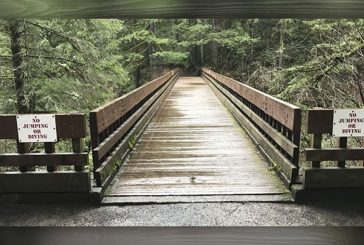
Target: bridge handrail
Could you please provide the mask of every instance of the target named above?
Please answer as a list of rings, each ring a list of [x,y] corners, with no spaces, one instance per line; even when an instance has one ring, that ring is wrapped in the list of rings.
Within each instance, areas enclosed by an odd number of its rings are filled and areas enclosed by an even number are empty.
[[[213,77],[222,83],[259,108],[263,111],[268,115],[272,117],[283,125],[292,130],[300,130],[301,126],[301,121],[300,108],[294,105],[258,90],[250,86],[237,81],[231,78],[215,72],[206,68],[202,68],[203,72]]]
[[[338,146],[337,148],[321,148],[323,136],[323,134],[327,134],[332,135],[333,127],[333,123],[334,109],[311,109],[307,111],[306,130],[308,134],[312,134],[311,148],[305,148],[305,156],[307,161],[312,161],[312,166],[318,168],[320,167],[320,161],[338,161],[338,166],[343,168],[347,166],[345,166],[345,161],[350,160],[364,160],[364,148],[347,148],[347,137],[339,137]]]
[[[300,108],[246,85],[226,76],[217,73],[207,68],[202,68],[202,75],[210,81],[213,86],[212,89],[223,95],[222,99],[238,120],[249,132],[254,139],[262,149],[266,156],[271,159],[271,162],[280,168],[280,171],[288,184],[294,182],[298,174],[299,154],[301,123],[301,112]]]
[[[306,126],[306,130],[307,134],[311,134],[311,148],[305,148],[305,160],[311,162],[312,167],[304,170],[304,184],[305,188],[315,188],[356,187],[364,187],[364,167],[349,167],[346,165],[346,161],[364,161],[364,147],[355,147],[357,148],[348,147],[348,137],[337,137],[337,147],[322,148],[323,135],[332,136],[333,130],[333,125],[334,109],[319,109],[311,109],[307,111]],[[320,163],[325,161],[332,161],[337,162],[337,167],[323,167]]]
[[[90,112],[90,129],[91,137],[94,172],[94,176],[98,186],[107,185],[113,172],[116,165],[117,169],[121,163],[123,158],[128,150],[129,142],[136,141],[132,137],[136,137],[146,121],[149,119],[146,115],[151,107],[155,106],[155,102],[160,100],[160,98],[179,74],[179,68],[170,71],[164,75],[114,100],[113,101]],[[134,127],[140,127],[134,132],[130,132]]]
[[[90,191],[90,185],[89,172],[83,168],[88,164],[88,153],[83,151],[83,140],[87,135],[85,114],[79,113],[55,115],[57,139],[72,139],[72,152],[56,152],[55,146],[57,143],[48,142],[44,143],[45,153],[37,153],[29,152],[29,143],[19,143],[16,114],[12,114],[0,115],[0,139],[8,139],[17,141],[17,153],[8,153],[0,154],[0,167],[4,167],[8,169],[0,174],[0,192],[12,193],[21,192],[86,192]],[[74,170],[66,170],[58,171],[58,166],[74,166]],[[46,171],[32,169],[35,167],[46,167]],[[13,167],[18,167],[20,171],[15,171]]]
[[[96,128],[98,133],[100,133],[124,115],[137,104],[148,95],[170,79],[179,69],[175,69],[170,71],[162,76],[155,79],[132,91],[104,105],[99,107],[91,112],[90,115],[95,118],[96,122]]]

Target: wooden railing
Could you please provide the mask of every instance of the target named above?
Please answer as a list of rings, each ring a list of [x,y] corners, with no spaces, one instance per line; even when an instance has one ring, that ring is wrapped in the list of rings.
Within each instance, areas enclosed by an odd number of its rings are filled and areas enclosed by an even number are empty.
[[[333,122],[334,110],[330,109],[315,109],[313,110],[308,110],[307,115],[306,127],[307,133],[311,135],[311,148],[305,149],[305,160],[311,162],[312,168],[305,169],[304,174],[304,188],[323,188],[346,187],[364,187],[364,167],[348,167],[345,161],[364,160],[364,148],[348,148],[348,137],[341,137],[337,138],[337,148],[322,148],[323,135],[331,136],[333,132]],[[332,161],[337,163],[337,167],[322,167],[320,163],[325,161]]]
[[[72,139],[72,152],[56,152],[55,147],[55,143],[48,142],[44,143],[45,153],[35,153],[29,152],[29,143],[19,143],[16,115],[0,115],[0,139],[13,140],[17,140],[17,153],[10,153],[0,154],[0,167],[11,169],[0,173],[0,192],[5,193],[38,192],[89,192],[91,188],[89,172],[83,169],[88,162],[88,153],[82,152],[83,144],[83,138],[87,136],[85,114],[56,114],[55,119],[56,123],[57,139]],[[74,166],[72,170],[59,170],[60,166]],[[44,167],[44,170],[34,171],[35,166]],[[20,171],[15,171],[17,166]]]
[[[179,69],[174,69],[166,74],[125,95],[95,110],[90,113],[90,127],[93,157],[94,175],[97,186],[107,186],[111,180],[117,169],[121,166],[132,146],[140,135],[147,123],[161,103],[165,98],[171,89],[179,74]]]
[[[206,68],[202,68],[202,75],[208,82],[211,88],[256,142],[265,155],[276,168],[287,185],[294,183],[298,174],[299,152],[301,124],[301,112],[300,108],[278,99],[237,81]]]

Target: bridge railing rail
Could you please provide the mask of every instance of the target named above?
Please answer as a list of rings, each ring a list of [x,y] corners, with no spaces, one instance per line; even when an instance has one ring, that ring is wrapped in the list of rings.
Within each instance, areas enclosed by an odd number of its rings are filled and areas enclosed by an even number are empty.
[[[349,167],[347,161],[364,161],[364,147],[357,148],[352,148],[348,146],[348,137],[338,137],[333,141],[336,141],[337,147],[331,148],[322,148],[323,137],[325,136],[332,139],[334,110],[332,109],[312,109],[307,112],[306,128],[307,134],[311,134],[311,148],[305,148],[305,160],[311,163],[311,167],[304,170],[304,186],[306,189],[311,188],[364,187],[364,167]],[[336,162],[338,166],[332,167],[325,167],[322,163],[327,161]]]
[[[150,82],[113,101],[90,112],[90,128],[92,148],[94,177],[96,181],[96,185],[103,188],[109,184],[113,176],[122,164],[146,125],[156,110],[172,88],[174,83],[180,74],[180,70],[177,68]]]
[[[255,141],[262,151],[264,155],[268,158],[287,185],[294,183],[298,175],[299,153],[301,126],[301,111],[299,107],[293,105],[269,95],[231,78],[217,73],[207,68],[203,68],[201,72],[203,77],[209,81],[209,85],[217,95],[237,119]]]
[[[62,139],[72,140],[72,151],[68,152],[57,152],[55,147],[57,143],[49,142],[44,143],[44,152],[30,152],[30,143],[21,143],[19,139],[16,115],[7,115],[0,115],[0,139],[5,140],[12,140],[17,142],[17,153],[8,153],[0,154],[0,166],[2,170],[0,173],[0,193],[49,192],[90,192],[91,186],[89,172],[84,168],[88,163],[88,153],[83,151],[83,140],[87,135],[85,114],[56,114],[55,117],[57,137],[57,142]]]

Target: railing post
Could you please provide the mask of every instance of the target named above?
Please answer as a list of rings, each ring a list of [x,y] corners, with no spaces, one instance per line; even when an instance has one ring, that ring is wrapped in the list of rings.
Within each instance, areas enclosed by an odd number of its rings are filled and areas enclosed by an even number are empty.
[[[82,139],[78,138],[74,139],[72,139],[72,148],[74,153],[81,153],[83,151],[82,147],[83,149]],[[75,165],[74,167],[75,171],[78,171],[79,172],[84,170],[84,167],[83,166]]]
[[[17,147],[18,153],[22,154],[30,152],[29,151],[29,143],[20,143],[18,140],[17,143]],[[31,167],[25,166],[21,166],[20,168],[19,166],[19,171],[22,172],[26,172],[31,169],[29,168]]]
[[[312,134],[311,139],[311,147],[317,149],[321,149],[322,138],[322,134]],[[312,167],[315,168],[320,168],[320,161],[312,161]]]
[[[347,148],[347,137],[340,137],[339,140],[339,147],[342,148]],[[345,160],[343,161],[338,161],[338,167],[340,167],[344,168],[345,166],[346,161]]]
[[[292,134],[293,139],[292,140],[294,144],[298,146],[295,150],[293,154],[293,157],[292,162],[298,167],[299,167],[300,157],[301,131],[302,116],[301,109],[296,109],[294,115],[295,116],[293,130],[293,136]]]
[[[90,130],[91,144],[91,148],[92,150],[96,148],[99,145],[100,141],[100,137],[98,131],[97,120],[97,116],[95,112],[90,112],[89,119]],[[94,151],[92,151],[93,169],[93,171],[97,171],[95,170],[100,166],[97,154],[96,155]]]
[[[55,153],[55,145],[54,143],[50,143],[48,142],[44,144],[45,148],[45,152],[48,153]],[[47,167],[47,171],[49,172],[53,172],[56,171],[57,167],[54,165],[48,165]]]

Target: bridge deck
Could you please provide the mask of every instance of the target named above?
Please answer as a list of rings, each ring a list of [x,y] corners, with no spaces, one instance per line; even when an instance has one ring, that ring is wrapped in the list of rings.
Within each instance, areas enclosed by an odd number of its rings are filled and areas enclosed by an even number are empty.
[[[118,197],[122,201],[128,200],[132,202],[136,200],[159,200],[163,196],[215,196],[213,200],[220,200],[217,196],[235,196],[236,201],[236,195],[249,195],[270,196],[269,200],[280,200],[279,195],[287,199],[287,191],[275,173],[268,170],[268,164],[251,140],[217,98],[202,78],[198,77],[181,77],[152,120],[123,167],[121,172],[117,175],[107,193],[107,197]],[[106,198],[106,202],[111,200]]]

